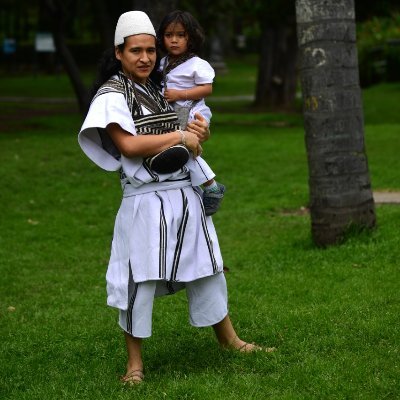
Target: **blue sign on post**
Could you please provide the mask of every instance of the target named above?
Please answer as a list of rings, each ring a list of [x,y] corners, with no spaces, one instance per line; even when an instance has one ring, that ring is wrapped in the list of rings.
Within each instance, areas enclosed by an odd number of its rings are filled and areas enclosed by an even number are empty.
[[[14,54],[16,51],[16,40],[13,38],[4,38],[3,43],[3,53],[6,54]]]

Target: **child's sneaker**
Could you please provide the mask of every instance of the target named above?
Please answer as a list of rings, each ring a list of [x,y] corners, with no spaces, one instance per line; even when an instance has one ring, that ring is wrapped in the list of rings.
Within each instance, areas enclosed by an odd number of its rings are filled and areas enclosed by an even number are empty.
[[[212,215],[216,213],[220,207],[222,200],[224,196],[225,188],[225,186],[217,182],[217,184],[218,188],[216,190],[208,191],[204,190],[203,193],[203,203],[205,211],[205,214],[208,216]]]

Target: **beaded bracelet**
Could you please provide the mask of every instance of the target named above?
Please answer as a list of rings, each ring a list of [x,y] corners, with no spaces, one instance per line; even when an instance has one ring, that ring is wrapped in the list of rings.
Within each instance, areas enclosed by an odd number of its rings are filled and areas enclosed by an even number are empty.
[[[178,131],[181,135],[181,142],[185,147],[186,145],[186,139],[185,134],[182,130],[178,130]]]

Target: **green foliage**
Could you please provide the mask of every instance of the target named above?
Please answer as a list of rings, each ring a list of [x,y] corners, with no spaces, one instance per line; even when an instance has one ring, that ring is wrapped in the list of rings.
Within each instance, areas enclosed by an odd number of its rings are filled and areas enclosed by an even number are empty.
[[[367,125],[398,124],[400,123],[400,114],[398,111],[398,102],[400,94],[400,83],[382,83],[370,87],[362,93],[364,109],[364,117]]]
[[[374,0],[354,0],[355,9],[356,13],[356,17],[358,21],[364,21],[369,19],[372,17],[383,17],[390,16],[392,13],[400,10],[400,5],[398,0],[382,0],[378,1]]]
[[[367,86],[382,81],[400,81],[400,13],[394,13],[389,17],[374,17],[364,22],[358,24],[357,35],[358,52],[359,56],[360,79],[363,86]]]
[[[9,400],[98,399],[326,399],[364,399],[398,398],[400,394],[398,352],[399,335],[398,266],[398,224],[400,209],[398,205],[377,206],[378,230],[350,238],[343,245],[320,250],[311,243],[309,217],[306,209],[308,196],[306,159],[300,118],[293,116],[228,112],[230,106],[225,104],[224,113],[214,113],[212,140],[205,144],[205,157],[228,189],[223,206],[214,218],[226,264],[231,316],[240,335],[247,340],[278,347],[277,353],[245,355],[219,349],[210,329],[196,329],[188,326],[185,293],[156,300],[153,337],[145,341],[144,354],[146,381],[140,387],[124,388],[117,378],[124,373],[125,353],[123,338],[116,322],[116,311],[105,306],[105,274],[114,219],[120,200],[118,176],[97,169],[80,151],[75,137],[81,122],[77,115],[64,113],[26,116],[12,126],[2,126],[0,136],[0,204],[2,211],[0,226],[0,398]],[[363,92],[367,119],[366,140],[374,189],[399,190],[400,159],[393,143],[398,143],[400,121],[393,113],[388,124],[385,112],[391,111],[398,86],[380,85]],[[6,105],[9,119],[27,109],[25,105]],[[376,102],[381,103],[379,111],[373,112]]]

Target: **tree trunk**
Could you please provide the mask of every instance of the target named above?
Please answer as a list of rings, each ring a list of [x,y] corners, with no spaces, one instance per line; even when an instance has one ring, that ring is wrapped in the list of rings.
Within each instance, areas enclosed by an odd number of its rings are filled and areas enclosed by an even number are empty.
[[[61,59],[64,67],[69,77],[78,101],[80,111],[83,115],[87,112],[89,101],[89,90],[84,84],[81,77],[80,71],[73,56],[68,47],[65,40],[65,20],[66,16],[63,3],[59,0],[46,0],[42,3],[45,7],[52,23],[51,27],[57,52]]]
[[[310,207],[313,239],[317,245],[326,246],[339,242],[350,228],[371,228],[375,226],[376,220],[364,141],[364,129],[361,94],[359,82],[356,42],[354,0],[338,0],[329,5],[317,0],[296,0],[298,39],[300,54],[300,71],[303,96],[303,106],[306,146],[309,170]]]
[[[177,8],[178,0],[155,0],[151,1],[145,0],[133,0],[132,5],[134,10],[140,10],[146,12],[151,20],[156,30],[157,31],[161,21],[164,16],[169,13],[173,11]]]
[[[263,28],[261,36],[261,45],[256,90],[255,105],[260,108],[279,109],[289,109],[294,106],[294,102],[296,90],[296,74],[297,46],[296,31],[295,26],[285,25],[276,26],[272,25],[268,25]]]
[[[95,21],[100,34],[102,44],[104,49],[106,49],[114,46],[114,20],[107,6],[107,2],[104,0],[92,0],[91,3],[93,6],[93,10]]]

